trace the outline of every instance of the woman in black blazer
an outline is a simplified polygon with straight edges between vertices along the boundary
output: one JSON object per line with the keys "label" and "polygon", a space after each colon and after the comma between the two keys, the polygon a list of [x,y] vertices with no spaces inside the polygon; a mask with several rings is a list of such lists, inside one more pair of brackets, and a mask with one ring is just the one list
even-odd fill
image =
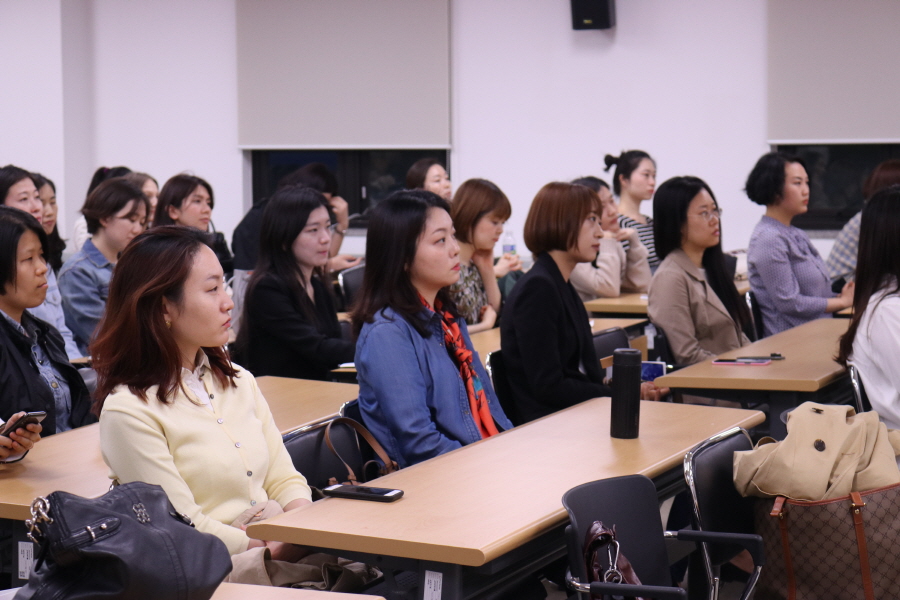
{"label": "woman in black blazer", "polygon": [[342,363],[354,361],[355,344],[342,338],[332,296],[322,278],[327,261],[334,226],[330,220],[327,200],[320,192],[306,186],[294,185],[280,188],[268,202],[262,217],[258,263],[248,284],[237,342],[239,359],[256,376],[269,375],[309,379],[328,380],[332,369]]}
{"label": "woman in black blazer", "polygon": [[[525,223],[524,242],[536,257],[534,267],[516,283],[507,301],[501,325],[501,348],[515,407],[514,415],[508,415],[515,425],[524,423],[592,398],[611,395],[611,391],[603,382],[603,373],[594,349],[588,313],[568,278],[577,263],[594,261],[599,249],[602,232],[600,225],[600,201],[596,193],[585,186],[556,182],[545,185],[535,197]],[[653,384],[642,384],[643,399],[658,399],[660,392]]]}

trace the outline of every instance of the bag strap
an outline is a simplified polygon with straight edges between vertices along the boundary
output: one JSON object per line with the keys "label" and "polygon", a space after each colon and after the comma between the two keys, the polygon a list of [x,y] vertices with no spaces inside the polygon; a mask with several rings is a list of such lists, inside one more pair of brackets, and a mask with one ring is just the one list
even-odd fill
{"label": "bag strap", "polygon": [[875,600],[874,592],[870,565],[864,526],[864,519],[862,511],[866,504],[862,499],[859,492],[851,492],[850,497],[851,502],[850,506],[855,530],[859,553],[861,574],[864,590],[866,600]]}
{"label": "bag strap", "polygon": [[784,508],[786,498],[782,496],[776,497],[771,511],[770,512],[770,517],[774,517],[779,519],[779,527],[781,536],[782,550],[784,558],[787,577],[788,600],[796,600],[796,580],[791,558],[788,530],[788,525]]}
{"label": "bag strap", "polygon": [[335,424],[344,424],[354,429],[356,433],[366,441],[373,450],[384,465],[382,474],[387,474],[399,470],[399,467],[396,461],[391,460],[387,453],[367,429],[361,424],[354,420],[346,417],[338,417],[328,422],[325,431],[325,440],[326,444],[331,451],[343,464],[347,470],[349,476],[349,480],[353,485],[358,485],[358,481],[356,475],[352,469],[335,448],[331,439],[331,427]]}

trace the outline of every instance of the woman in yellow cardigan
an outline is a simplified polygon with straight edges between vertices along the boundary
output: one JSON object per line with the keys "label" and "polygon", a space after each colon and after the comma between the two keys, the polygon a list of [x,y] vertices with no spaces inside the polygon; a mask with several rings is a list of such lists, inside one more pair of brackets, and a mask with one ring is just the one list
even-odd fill
{"label": "woman in yellow cardigan", "polygon": [[104,315],[91,351],[98,378],[95,411],[100,414],[101,450],[113,478],[120,482],[143,481],[162,486],[177,510],[189,516],[199,530],[219,536],[233,555],[264,544],[271,549],[274,560],[296,560],[306,552],[298,546],[250,539],[242,529],[230,525],[241,513],[272,499],[288,510],[310,503],[311,493],[305,479],[294,468],[267,405],[252,375],[230,362],[223,348],[228,338],[232,301],[224,291],[223,271],[213,251],[205,243],[204,233],[186,227],[162,226],[140,235],[123,252],[110,285],[108,306],[117,307]]}

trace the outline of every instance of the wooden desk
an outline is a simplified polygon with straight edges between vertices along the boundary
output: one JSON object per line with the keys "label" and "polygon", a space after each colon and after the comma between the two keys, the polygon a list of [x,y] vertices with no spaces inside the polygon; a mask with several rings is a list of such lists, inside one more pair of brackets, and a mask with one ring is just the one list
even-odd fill
{"label": "wooden desk", "polygon": [[329,420],[340,415],[340,408],[347,402],[357,399],[359,390],[357,385],[351,384],[266,376],[256,378],[261,391],[268,402],[277,426],[283,434],[303,426]]}
{"label": "wooden desk", "polygon": [[780,417],[782,412],[808,400],[826,403],[849,399],[851,394],[844,369],[832,359],[837,353],[838,338],[847,330],[850,322],[846,319],[825,318],[812,321],[756,342],[740,349],[724,353],[720,357],[731,358],[742,356],[763,356],[779,352],[786,358],[764,366],[716,366],[709,360],[679,370],[657,379],[655,383],[685,393],[728,400],[754,400],[768,402],[770,406],[769,420],[770,434],[781,440],[786,434],[786,428]]}
{"label": "wooden desk", "polygon": [[30,518],[30,505],[37,496],[45,496],[54,491],[62,490],[85,497],[100,496],[110,488],[109,470],[103,461],[100,450],[99,433],[99,423],[46,437],[39,441],[21,462],[0,465],[0,518],[23,521]]}
{"label": "wooden desk", "polygon": [[[488,354],[501,349],[501,335],[499,327],[476,333],[470,335],[474,350],[478,353],[483,364],[487,359]],[[632,332],[637,328],[642,330],[643,326],[648,322],[646,318],[596,318],[591,320],[592,332],[596,333],[614,327],[620,327],[628,332],[629,328]],[[646,338],[642,335],[638,335],[632,340],[633,346],[643,350],[646,358]]]}
{"label": "wooden desk", "polygon": [[[616,298],[599,298],[584,302],[586,309],[589,313],[601,316],[608,315],[647,315],[648,298],[646,293],[625,293]],[[735,285],[741,296],[751,289],[748,281],[735,281]]]}
{"label": "wooden desk", "polygon": [[[247,585],[231,583],[222,583],[212,596],[212,600],[360,600],[361,596],[356,594],[348,594],[309,590]],[[384,598],[375,596],[365,596],[365,600],[384,600]]]}
{"label": "wooden desk", "polygon": [[562,529],[567,519],[560,497],[575,485],[598,479],[636,473],[657,477],[673,470],[680,476],[684,454],[696,444],[721,431],[736,426],[751,427],[764,421],[764,415],[757,411],[649,402],[641,402],[641,437],[634,440],[614,440],[609,437],[610,399],[595,399],[376,480],[372,485],[403,489],[406,495],[396,503],[385,504],[337,499],[327,499],[249,527],[251,537],[289,542],[334,550],[343,556],[374,561],[388,569],[395,565],[419,569],[420,594],[426,571],[437,572],[443,579],[443,600],[454,600],[466,596],[481,577],[496,582],[505,577],[522,576],[515,565],[541,566],[532,555],[539,551],[541,560],[548,561],[563,556]]}

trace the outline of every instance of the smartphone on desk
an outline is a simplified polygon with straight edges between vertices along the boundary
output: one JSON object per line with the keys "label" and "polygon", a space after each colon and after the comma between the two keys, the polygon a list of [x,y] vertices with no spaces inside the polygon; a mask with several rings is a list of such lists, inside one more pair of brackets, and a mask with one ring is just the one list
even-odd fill
{"label": "smartphone on desk", "polygon": [[712,361],[713,365],[744,366],[763,366],[771,364],[771,359],[762,357],[738,357],[740,358],[726,359],[719,358]]}
{"label": "smartphone on desk", "polygon": [[324,488],[322,491],[325,496],[381,502],[393,502],[399,499],[403,496],[403,491],[398,489],[377,488],[373,487],[337,484]]}
{"label": "smartphone on desk", "polygon": [[29,412],[20,417],[19,419],[11,420],[4,424],[0,430],[0,435],[6,436],[11,432],[17,430],[15,429],[24,428],[30,424],[41,423],[45,418],[47,413],[44,411],[37,411],[33,412]]}

